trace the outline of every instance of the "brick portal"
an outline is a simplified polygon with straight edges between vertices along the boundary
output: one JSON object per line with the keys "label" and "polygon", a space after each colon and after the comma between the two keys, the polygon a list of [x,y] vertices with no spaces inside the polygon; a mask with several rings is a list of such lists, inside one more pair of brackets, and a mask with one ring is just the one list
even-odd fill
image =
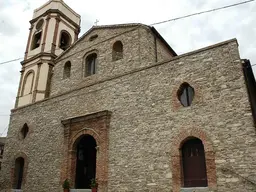
{"label": "brick portal", "polygon": [[195,128],[191,130],[183,130],[176,138],[172,144],[172,148],[171,152],[172,156],[172,172],[173,176],[172,180],[173,184],[173,192],[179,192],[181,187],[184,185],[183,177],[182,162],[182,157],[181,148],[184,142],[189,138],[193,137],[197,138],[201,140],[204,146],[206,162],[206,168],[208,183],[208,188],[212,189],[216,189],[217,185],[216,171],[215,158],[214,152],[212,144],[207,136],[202,130]]}
{"label": "brick portal", "polygon": [[97,145],[96,170],[96,178],[99,184],[98,189],[99,192],[103,192],[107,191],[108,171],[108,141],[109,139],[108,134],[109,126],[110,122],[111,112],[107,111],[101,111],[96,113],[75,117],[64,120],[61,121],[64,126],[64,160],[62,165],[61,174],[61,179],[62,183],[66,178],[70,180],[71,187],[73,188],[75,187],[76,167],[76,153],[77,147],[76,149],[77,144],[83,136],[88,135],[92,136],[95,140]]}

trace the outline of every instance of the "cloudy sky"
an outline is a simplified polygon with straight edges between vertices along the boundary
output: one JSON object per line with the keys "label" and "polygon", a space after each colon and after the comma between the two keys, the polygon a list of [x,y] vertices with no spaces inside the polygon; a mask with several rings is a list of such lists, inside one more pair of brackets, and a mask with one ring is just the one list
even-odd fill
{"label": "cloudy sky", "polygon": [[[238,39],[241,58],[246,58],[250,59],[252,64],[256,63],[256,1],[250,3],[215,12],[199,15],[185,19],[154,26],[178,54],[184,53],[213,44],[229,39],[234,38]],[[241,2],[245,0],[152,0],[131,0],[127,1],[113,0],[96,0],[92,1],[78,0],[63,0],[80,15],[82,19],[80,36],[90,28],[98,18],[99,22],[98,25],[114,24],[121,23],[143,23],[149,25],[153,23],[189,14]],[[29,22],[32,18],[33,10],[44,4],[48,0],[0,0],[0,63],[5,61],[23,57],[30,27]],[[21,68],[20,60],[6,64],[0,66],[0,134],[6,135],[10,112],[14,105],[16,95],[20,76],[19,72]]]}

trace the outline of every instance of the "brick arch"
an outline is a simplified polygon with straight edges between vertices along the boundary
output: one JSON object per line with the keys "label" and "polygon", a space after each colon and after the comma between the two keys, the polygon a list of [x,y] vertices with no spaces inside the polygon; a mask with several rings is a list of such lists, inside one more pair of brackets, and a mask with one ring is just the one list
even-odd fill
{"label": "brick arch", "polygon": [[107,191],[108,175],[108,129],[109,131],[111,112],[106,110],[104,111],[100,111],[98,112],[62,120],[62,124],[64,125],[64,149],[63,153],[64,157],[62,166],[61,181],[62,183],[66,179],[70,180],[71,187],[74,187],[75,182],[77,154],[76,151],[77,150],[75,146],[82,136],[87,135],[92,136],[95,140],[97,145],[96,168],[96,178],[98,182],[98,187],[99,191]]}
{"label": "brick arch", "polygon": [[89,128],[85,128],[81,130],[77,133],[70,139],[69,148],[72,150],[76,150],[75,147],[77,143],[83,136],[88,135],[92,136],[95,140],[98,147],[99,146],[101,142],[100,143],[99,134],[94,130]]}
{"label": "brick arch", "polygon": [[173,138],[175,138],[171,146],[172,146],[171,150],[172,166],[171,164],[173,177],[172,178],[173,192],[179,192],[181,187],[183,186],[183,176],[182,157],[181,148],[185,141],[186,142],[189,138],[193,137],[197,138],[201,140],[204,146],[206,163],[206,167],[208,183],[208,188],[215,189],[217,185],[215,158],[215,156],[214,149],[212,143],[209,138],[205,132],[197,128],[193,128],[195,129],[185,130],[181,131],[178,135]]}
{"label": "brick arch", "polygon": [[15,163],[16,159],[21,157],[22,158],[24,159],[24,163],[23,178],[21,189],[23,189],[26,182],[27,174],[28,167],[29,161],[27,155],[23,152],[18,152],[13,158],[12,162],[11,173],[11,181],[10,185],[11,184],[10,188],[12,189],[15,181]]}
{"label": "brick arch", "polygon": [[214,151],[212,143],[209,138],[205,132],[197,128],[195,128],[188,130],[184,130],[182,131],[177,135],[172,143],[172,148],[171,150],[172,154],[177,155],[177,151],[181,148],[184,142],[190,137],[195,137],[201,140],[204,146],[205,151]]}

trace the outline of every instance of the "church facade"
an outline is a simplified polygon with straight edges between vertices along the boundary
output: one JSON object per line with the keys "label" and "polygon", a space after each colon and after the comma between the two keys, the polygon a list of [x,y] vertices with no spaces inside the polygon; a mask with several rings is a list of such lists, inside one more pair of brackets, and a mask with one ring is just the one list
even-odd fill
{"label": "church facade", "polygon": [[80,16],[61,0],[52,0],[35,10],[31,25],[26,52],[22,66],[20,83],[15,106],[11,114],[10,122],[0,174],[0,192],[19,191],[30,192],[63,191],[62,184],[68,178],[72,191],[89,191],[91,179],[96,179],[98,186],[98,192],[158,191],[165,192],[191,192],[195,191],[212,192],[227,192],[256,191],[256,169],[255,100],[255,83],[249,61],[240,59],[237,40],[233,39],[181,55],[176,53],[153,27],[141,24],[127,24],[94,26],[78,39],[80,28]]}

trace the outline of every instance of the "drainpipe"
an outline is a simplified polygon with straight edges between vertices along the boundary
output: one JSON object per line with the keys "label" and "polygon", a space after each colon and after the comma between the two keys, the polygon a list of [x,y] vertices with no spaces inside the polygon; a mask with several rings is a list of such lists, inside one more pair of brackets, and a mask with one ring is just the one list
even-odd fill
{"label": "drainpipe", "polygon": [[155,55],[155,62],[158,62],[158,58],[157,49],[157,39],[155,35],[154,36],[154,41]]}
{"label": "drainpipe", "polygon": [[242,65],[243,71],[245,82],[247,89],[248,96],[251,108],[253,118],[254,122],[254,126],[256,126],[256,84],[254,76],[251,65],[249,60],[245,59],[243,60],[242,61]]}

